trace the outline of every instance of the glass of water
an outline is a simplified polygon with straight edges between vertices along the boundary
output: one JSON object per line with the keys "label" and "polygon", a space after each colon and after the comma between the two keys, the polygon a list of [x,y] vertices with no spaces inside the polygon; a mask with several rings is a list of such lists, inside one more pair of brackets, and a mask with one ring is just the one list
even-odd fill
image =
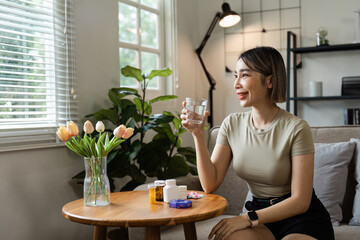
{"label": "glass of water", "polygon": [[208,100],[202,99],[190,98],[186,98],[186,106],[184,107],[190,111],[188,114],[188,122],[195,124],[201,124],[203,120],[204,115],[207,105]]}

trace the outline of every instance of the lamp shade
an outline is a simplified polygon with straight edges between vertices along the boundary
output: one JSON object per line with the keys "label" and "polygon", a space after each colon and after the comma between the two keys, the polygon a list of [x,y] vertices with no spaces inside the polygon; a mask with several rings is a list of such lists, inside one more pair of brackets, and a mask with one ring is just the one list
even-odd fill
{"label": "lamp shade", "polygon": [[220,26],[225,28],[227,27],[231,27],[235,25],[240,22],[241,18],[238,14],[230,9],[230,5],[228,3],[224,2],[222,5],[222,8],[223,12],[220,20],[219,23]]}

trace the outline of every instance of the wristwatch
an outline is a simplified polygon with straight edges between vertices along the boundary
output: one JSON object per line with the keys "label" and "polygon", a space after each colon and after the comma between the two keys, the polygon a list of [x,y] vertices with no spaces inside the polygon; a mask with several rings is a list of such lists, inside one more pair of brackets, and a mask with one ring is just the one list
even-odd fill
{"label": "wristwatch", "polygon": [[251,223],[251,227],[254,227],[258,225],[258,216],[256,212],[254,211],[248,211],[247,213],[248,219]]}

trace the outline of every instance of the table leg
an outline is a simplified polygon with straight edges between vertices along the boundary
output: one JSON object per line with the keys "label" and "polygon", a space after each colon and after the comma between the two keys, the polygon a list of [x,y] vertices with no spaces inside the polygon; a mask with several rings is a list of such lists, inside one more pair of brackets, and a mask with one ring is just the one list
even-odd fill
{"label": "table leg", "polygon": [[146,226],[145,231],[146,240],[160,240],[160,227],[147,227]]}
{"label": "table leg", "polygon": [[191,223],[184,223],[183,226],[185,237],[186,240],[197,240],[197,237],[195,223],[193,222]]}
{"label": "table leg", "polygon": [[105,226],[94,226],[94,229],[93,240],[106,240],[107,227]]}

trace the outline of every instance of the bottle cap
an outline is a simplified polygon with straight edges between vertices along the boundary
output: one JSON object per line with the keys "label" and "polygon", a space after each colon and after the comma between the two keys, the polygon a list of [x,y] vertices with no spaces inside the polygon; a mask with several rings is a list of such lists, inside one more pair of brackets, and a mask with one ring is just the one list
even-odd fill
{"label": "bottle cap", "polygon": [[148,187],[148,189],[155,189],[157,187],[153,184],[149,184]]}
{"label": "bottle cap", "polygon": [[157,186],[164,186],[165,184],[165,180],[157,180],[153,182],[155,183],[154,184]]}
{"label": "bottle cap", "polygon": [[180,185],[178,186],[179,190],[182,190],[187,191],[187,186],[185,185]]}
{"label": "bottle cap", "polygon": [[174,179],[170,179],[166,180],[166,185],[176,185],[176,180]]}

